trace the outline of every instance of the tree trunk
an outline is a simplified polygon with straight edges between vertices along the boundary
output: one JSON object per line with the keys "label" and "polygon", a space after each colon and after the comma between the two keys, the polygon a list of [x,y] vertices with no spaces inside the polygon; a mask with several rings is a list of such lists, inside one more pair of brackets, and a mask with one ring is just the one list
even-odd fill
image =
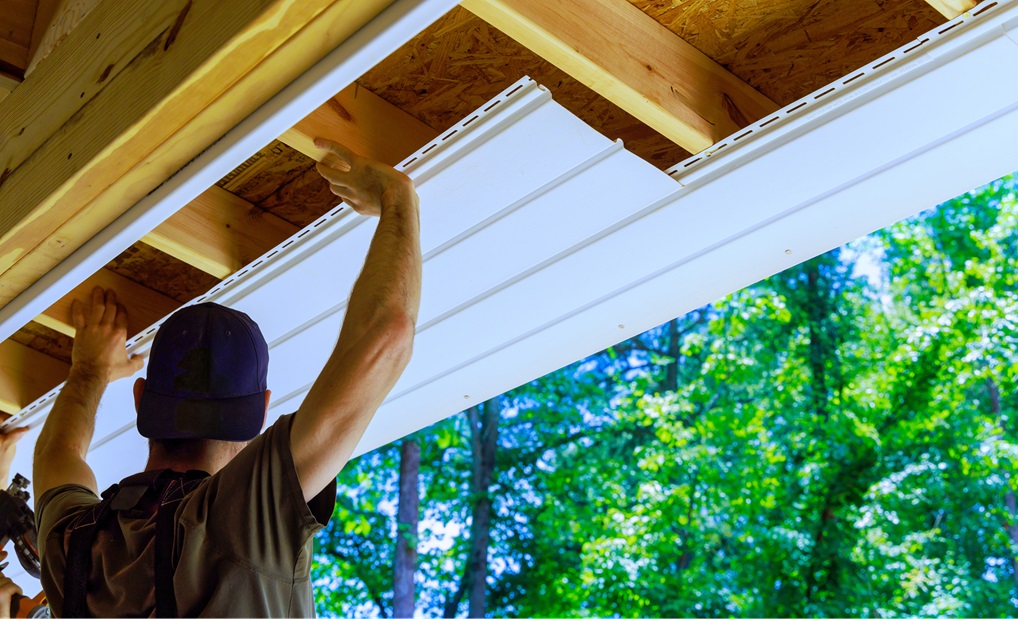
{"label": "tree trunk", "polygon": [[[1007,531],[1012,547],[1018,546],[1018,501],[1015,494],[1010,485],[1011,475],[1006,471],[1004,475],[1007,490],[1005,496],[1005,505],[1008,515],[1008,521]],[[999,425],[1002,431],[1006,432],[1006,428],[1002,413],[999,388],[992,378],[987,380],[990,398],[991,410],[998,420]],[[1016,595],[1018,595],[1018,557],[1012,553],[1011,562]]]}
{"label": "tree trunk", "polygon": [[415,440],[407,438],[403,440],[401,447],[396,549],[394,565],[394,585],[393,618],[413,617],[415,602],[415,587],[414,578],[417,560],[417,543],[419,519],[419,488],[420,444]]}
{"label": "tree trunk", "polygon": [[471,435],[471,446],[473,465],[471,484],[473,503],[468,554],[460,584],[453,596],[445,603],[444,617],[454,617],[464,596],[468,598],[468,617],[485,617],[488,562],[487,555],[489,546],[492,504],[489,490],[494,474],[500,412],[500,398],[495,398],[467,410]]}
{"label": "tree trunk", "polygon": [[678,319],[674,319],[669,323],[667,328],[668,336],[665,353],[671,358],[671,362],[666,366],[665,378],[661,388],[666,393],[675,393],[678,389],[678,369],[680,349],[680,335],[678,325]]}
{"label": "tree trunk", "polygon": [[807,320],[809,332],[809,361],[812,377],[812,401],[815,412],[826,420],[828,416],[828,400],[829,396],[826,372],[826,342],[824,325],[828,312],[825,296],[820,281],[819,265],[815,261],[805,264],[809,302],[807,309]]}

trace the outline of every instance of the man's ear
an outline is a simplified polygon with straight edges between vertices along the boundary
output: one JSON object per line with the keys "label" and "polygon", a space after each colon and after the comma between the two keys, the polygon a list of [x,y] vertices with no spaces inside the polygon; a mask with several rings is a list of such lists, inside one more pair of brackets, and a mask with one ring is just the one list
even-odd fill
{"label": "man's ear", "polygon": [[263,416],[262,428],[264,429],[265,421],[267,417],[267,413],[269,406],[271,394],[271,390],[265,390],[265,412]]}
{"label": "man's ear", "polygon": [[146,382],[144,378],[140,377],[135,381],[133,388],[133,392],[135,404],[136,412],[140,409],[140,400],[142,395],[144,391]]}

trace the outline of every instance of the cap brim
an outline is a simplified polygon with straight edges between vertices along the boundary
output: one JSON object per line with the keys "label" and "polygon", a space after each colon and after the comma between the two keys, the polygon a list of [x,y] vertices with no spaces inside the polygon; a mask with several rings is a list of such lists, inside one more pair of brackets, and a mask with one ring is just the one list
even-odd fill
{"label": "cap brim", "polygon": [[139,403],[137,425],[140,435],[153,439],[209,439],[229,441],[248,441],[260,434],[265,418],[266,408],[264,392],[229,399],[207,400],[193,400],[155,393],[150,389],[144,389]]}

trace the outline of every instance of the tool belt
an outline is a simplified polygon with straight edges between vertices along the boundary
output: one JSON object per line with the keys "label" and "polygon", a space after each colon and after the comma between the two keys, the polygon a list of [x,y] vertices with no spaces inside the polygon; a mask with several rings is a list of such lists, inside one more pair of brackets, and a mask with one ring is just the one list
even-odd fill
{"label": "tool belt", "polygon": [[98,533],[121,511],[135,511],[139,517],[152,516],[152,505],[156,520],[154,581],[156,617],[178,617],[173,584],[173,558],[175,515],[178,504],[210,475],[203,471],[191,471],[180,473],[168,469],[146,472],[131,476],[112,486],[102,493],[102,501],[80,515],[71,524],[64,579],[63,617],[91,617],[86,601],[88,583],[92,562],[92,547]]}

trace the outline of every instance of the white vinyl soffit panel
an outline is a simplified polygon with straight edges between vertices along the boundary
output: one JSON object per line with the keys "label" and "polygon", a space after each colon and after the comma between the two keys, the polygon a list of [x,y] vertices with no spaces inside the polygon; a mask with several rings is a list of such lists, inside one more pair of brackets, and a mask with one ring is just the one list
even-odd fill
{"label": "white vinyl soffit panel", "polygon": [[[415,179],[421,196],[424,292],[413,361],[369,427],[356,452],[361,454],[803,261],[1018,168],[1018,10],[1013,3],[989,3],[911,45],[781,111],[664,174],[600,135],[551,100],[549,93],[526,77],[405,161],[400,167]],[[269,385],[274,394],[268,422],[297,408],[335,343],[351,286],[362,265],[375,222],[339,207],[194,302],[215,301],[245,311],[259,323],[271,346]],[[90,459],[102,487],[142,468],[146,442],[135,432],[131,379],[112,385],[102,403]],[[14,471],[28,473],[32,443],[56,393],[56,389],[6,423],[34,427],[17,456]],[[129,342],[131,352],[146,353],[154,328]]]}

